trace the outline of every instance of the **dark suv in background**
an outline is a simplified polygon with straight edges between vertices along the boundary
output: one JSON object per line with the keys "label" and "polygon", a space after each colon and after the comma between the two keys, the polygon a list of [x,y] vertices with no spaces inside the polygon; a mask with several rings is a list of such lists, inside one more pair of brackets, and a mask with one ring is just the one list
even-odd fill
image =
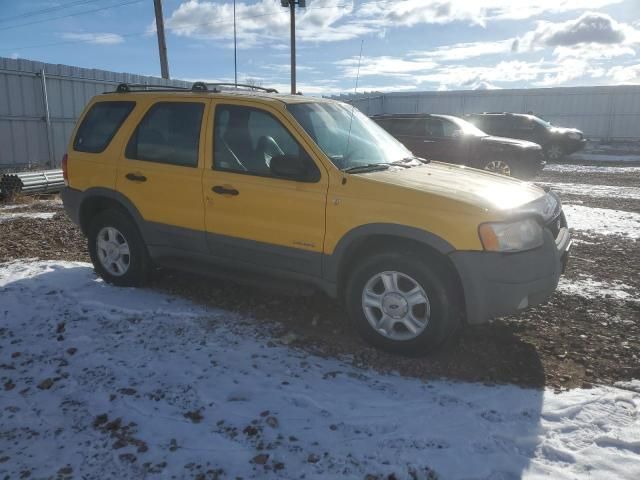
{"label": "dark suv in background", "polygon": [[540,146],[532,142],[492,136],[482,131],[470,123],[456,116],[427,114],[386,114],[370,117],[395,137],[417,156],[445,162],[465,165],[523,179],[534,177],[545,165],[544,157]]}
{"label": "dark suv in background", "polygon": [[481,114],[471,114],[464,117],[469,121],[485,132],[495,135],[531,141],[541,145],[548,160],[553,161],[558,161],[564,156],[578,151],[584,148],[586,140],[582,131],[572,128],[557,127],[548,122],[530,114],[502,113],[483,113]]}

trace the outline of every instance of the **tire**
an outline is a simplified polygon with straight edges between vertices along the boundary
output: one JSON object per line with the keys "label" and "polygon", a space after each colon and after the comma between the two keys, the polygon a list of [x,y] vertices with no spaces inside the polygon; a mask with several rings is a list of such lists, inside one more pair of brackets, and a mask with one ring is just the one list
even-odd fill
{"label": "tire", "polygon": [[[458,330],[460,322],[455,285],[449,273],[437,262],[431,262],[419,253],[412,254],[384,253],[367,258],[354,269],[347,283],[345,302],[351,320],[355,328],[367,343],[387,351],[408,355],[423,355],[434,351]],[[389,280],[390,271],[398,273],[397,282],[400,291],[404,294],[411,290],[416,291],[409,282],[414,282],[426,296],[427,302],[408,307],[407,296],[403,301],[391,290],[383,289],[381,307],[364,307],[365,291],[369,302],[372,293],[378,294],[384,284],[383,280],[376,281],[377,276],[384,275]],[[417,332],[409,332],[400,316],[407,308],[412,309],[415,318],[427,319],[424,329],[416,328]],[[396,316],[384,321],[387,326],[387,333],[383,333],[384,329],[376,329],[369,319],[373,314],[374,320],[381,321],[386,311],[391,312],[395,308]],[[420,322],[413,322],[413,326],[419,326]],[[388,328],[389,323],[393,323],[393,328]],[[378,298],[372,302],[378,305]],[[424,314],[428,307],[428,316]]]}
{"label": "tire", "polygon": [[[88,231],[88,248],[95,271],[106,282],[117,286],[132,287],[142,286],[148,281],[151,263],[143,240],[137,227],[128,215],[118,210],[109,209],[101,212],[91,221]],[[124,252],[128,250],[128,255]],[[128,248],[123,247],[125,244]]]}
{"label": "tire", "polygon": [[556,143],[548,145],[545,149],[545,155],[548,160],[552,162],[557,162],[561,160],[565,155],[565,154],[561,145]]}
{"label": "tire", "polygon": [[490,160],[482,163],[480,168],[486,171],[503,175],[508,176],[515,176],[516,169],[514,165],[511,161],[503,159],[496,160]]}

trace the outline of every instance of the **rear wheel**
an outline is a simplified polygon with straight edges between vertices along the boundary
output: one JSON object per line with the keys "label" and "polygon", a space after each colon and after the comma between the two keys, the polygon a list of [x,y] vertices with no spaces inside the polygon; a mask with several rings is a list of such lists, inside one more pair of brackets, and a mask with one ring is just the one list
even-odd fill
{"label": "rear wheel", "polygon": [[355,327],[365,340],[377,347],[394,352],[408,354],[425,354],[437,348],[456,330],[459,323],[455,301],[454,287],[448,272],[444,272],[436,261],[432,264],[416,255],[405,255],[393,253],[387,253],[374,256],[364,261],[353,271],[347,286],[346,301],[349,314]]}
{"label": "rear wheel", "polygon": [[148,278],[150,262],[143,240],[132,220],[125,214],[117,210],[109,209],[101,212],[92,220],[88,230],[88,248],[96,273],[107,282],[119,286],[139,286],[144,284]]}

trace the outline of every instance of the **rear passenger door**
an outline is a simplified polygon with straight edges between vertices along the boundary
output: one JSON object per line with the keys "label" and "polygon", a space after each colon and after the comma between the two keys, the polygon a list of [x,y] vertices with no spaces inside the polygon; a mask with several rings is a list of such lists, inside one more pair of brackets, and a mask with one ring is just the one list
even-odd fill
{"label": "rear passenger door", "polygon": [[117,190],[131,200],[145,221],[143,227],[147,243],[151,246],[169,247],[173,249],[206,252],[206,244],[204,233],[204,210],[202,190],[202,177],[205,125],[210,101],[195,99],[162,99],[148,102],[141,94],[142,99],[139,103],[135,127],[127,140],[118,165]]}

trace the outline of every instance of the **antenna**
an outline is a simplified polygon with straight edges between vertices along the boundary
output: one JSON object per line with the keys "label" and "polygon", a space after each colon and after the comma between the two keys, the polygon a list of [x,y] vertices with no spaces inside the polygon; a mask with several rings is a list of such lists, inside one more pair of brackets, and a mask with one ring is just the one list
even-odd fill
{"label": "antenna", "polygon": [[[351,103],[352,107],[348,135],[345,150],[343,154],[343,160],[348,153],[350,141],[351,132],[355,106],[354,106],[353,102]],[[360,68],[362,55],[364,39],[361,41],[361,45],[359,58],[355,86],[354,91],[354,95],[356,95],[358,86]]]}

